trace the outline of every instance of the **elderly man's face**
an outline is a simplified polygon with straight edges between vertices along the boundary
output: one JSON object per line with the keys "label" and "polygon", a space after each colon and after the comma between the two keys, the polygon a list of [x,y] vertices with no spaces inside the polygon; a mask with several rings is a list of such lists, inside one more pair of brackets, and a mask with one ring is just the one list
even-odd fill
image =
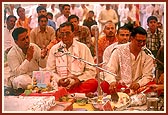
{"label": "elderly man's face", "polygon": [[65,45],[66,43],[66,46],[71,46],[73,42],[73,36],[74,38],[73,33],[71,29],[71,26],[64,26],[66,27],[61,27],[60,30],[60,35],[62,39],[62,41]]}

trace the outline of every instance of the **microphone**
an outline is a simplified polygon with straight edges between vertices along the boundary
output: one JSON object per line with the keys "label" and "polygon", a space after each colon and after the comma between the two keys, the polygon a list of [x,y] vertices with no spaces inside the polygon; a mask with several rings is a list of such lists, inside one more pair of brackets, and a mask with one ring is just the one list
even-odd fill
{"label": "microphone", "polygon": [[145,53],[155,59],[152,53],[148,48],[144,47],[142,48]]}
{"label": "microphone", "polygon": [[53,54],[58,54],[56,53],[60,52],[64,53],[63,49],[66,48],[66,44],[63,44],[59,49],[58,47],[58,51]]}
{"label": "microphone", "polygon": [[148,56],[148,54],[151,55],[152,54],[150,50],[144,47],[142,48]]}
{"label": "microphone", "polygon": [[66,47],[66,44],[63,44],[59,49],[58,47],[58,52],[60,52],[64,53],[63,49]]}

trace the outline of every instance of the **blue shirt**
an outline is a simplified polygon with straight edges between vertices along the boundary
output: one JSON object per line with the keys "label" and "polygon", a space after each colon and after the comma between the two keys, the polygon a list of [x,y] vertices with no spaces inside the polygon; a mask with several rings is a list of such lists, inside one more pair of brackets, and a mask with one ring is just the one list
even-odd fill
{"label": "blue shirt", "polygon": [[54,29],[55,30],[56,30],[56,26],[55,22],[49,19],[48,20],[48,24],[46,25],[53,27]]}

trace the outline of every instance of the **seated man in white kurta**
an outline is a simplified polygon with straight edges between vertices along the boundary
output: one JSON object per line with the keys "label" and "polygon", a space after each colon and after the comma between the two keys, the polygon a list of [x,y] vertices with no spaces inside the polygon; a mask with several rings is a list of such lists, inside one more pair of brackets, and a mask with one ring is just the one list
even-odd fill
{"label": "seated man in white kurta", "polygon": [[16,45],[12,47],[7,56],[8,63],[10,68],[10,77],[8,80],[8,85],[9,85],[15,89],[20,89],[18,88],[26,89],[28,84],[30,84],[32,83],[32,79],[31,79],[33,70],[34,71],[38,71],[40,66],[42,68],[46,66],[46,57],[47,51],[42,50],[35,44],[30,42],[27,29],[20,27],[18,28],[17,28],[13,31],[12,35],[16,44]]}
{"label": "seated man in white kurta", "polygon": [[112,53],[108,64],[107,65],[107,69],[113,73],[117,75],[116,76],[109,74],[105,74],[105,82],[102,82],[101,85],[102,88],[105,93],[108,93],[115,92],[117,87],[117,83],[125,84],[127,86],[134,91],[135,91],[141,87],[146,85],[151,81],[153,80],[153,75],[152,73],[154,66],[152,57],[151,57],[145,53],[145,51],[141,48],[145,46],[147,34],[145,30],[141,27],[138,27],[134,29],[131,34],[131,42],[129,43],[118,45],[114,51]]}
{"label": "seated man in white kurta", "polygon": [[60,26],[60,32],[61,38],[62,40],[51,48],[50,51],[47,62],[47,69],[53,72],[53,75],[59,86],[66,87],[68,91],[68,92],[72,93],[76,93],[76,92],[80,93],[84,93],[95,92],[97,89],[98,84],[96,78],[95,80],[96,72],[96,68],[89,65],[77,59],[63,53],[69,52],[70,54],[80,58],[90,63],[94,64],[94,61],[90,51],[88,47],[84,44],[79,42],[74,39],[74,33],[73,35],[74,28],[71,22],[66,22],[62,24]]}

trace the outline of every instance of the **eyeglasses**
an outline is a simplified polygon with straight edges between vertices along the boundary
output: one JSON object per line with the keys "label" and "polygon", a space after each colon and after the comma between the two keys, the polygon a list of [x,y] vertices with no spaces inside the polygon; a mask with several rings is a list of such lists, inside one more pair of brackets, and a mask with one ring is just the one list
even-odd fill
{"label": "eyeglasses", "polygon": [[61,37],[68,36],[72,33],[71,32],[67,32],[63,33],[64,32],[60,33],[60,35]]}
{"label": "eyeglasses", "polygon": [[141,40],[135,39],[139,44],[144,43],[146,43],[146,40]]}

